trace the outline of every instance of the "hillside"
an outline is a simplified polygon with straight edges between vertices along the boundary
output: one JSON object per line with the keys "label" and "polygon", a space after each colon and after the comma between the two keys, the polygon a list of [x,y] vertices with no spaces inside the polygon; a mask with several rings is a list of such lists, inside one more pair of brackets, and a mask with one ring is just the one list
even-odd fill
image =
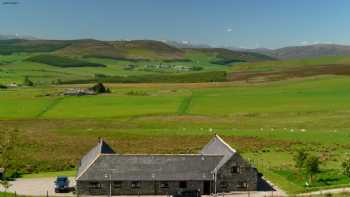
{"label": "hillside", "polygon": [[325,56],[327,57],[311,58],[305,59],[287,60],[269,61],[254,63],[244,63],[238,64],[231,68],[231,71],[229,75],[229,80],[238,81],[244,80],[247,81],[268,81],[283,80],[293,78],[300,78],[313,76],[326,75],[339,75],[350,76],[350,57],[346,56]]}
{"label": "hillside", "polygon": [[[0,40],[0,84],[19,83],[23,81],[24,77],[28,77],[37,83],[55,83],[58,81],[66,82],[75,81],[92,81],[101,80],[101,77],[108,78],[108,81],[130,81],[133,77],[139,79],[138,82],[143,79],[156,77],[162,75],[159,79],[148,79],[145,81],[157,81],[172,82],[167,80],[164,81],[165,78],[173,79],[177,82],[185,76],[187,83],[189,78],[193,78],[193,82],[198,82],[198,76],[202,79],[202,72],[211,77],[203,81],[211,81],[216,78],[217,73],[228,71],[231,65],[241,62],[254,62],[270,60],[273,59],[267,56],[249,52],[241,52],[224,49],[215,49],[207,48],[203,49],[191,48],[177,48],[158,41],[146,40],[120,41],[101,41],[88,39],[80,40],[34,40],[11,39],[7,40]],[[193,76],[181,74],[194,74]]]}
{"label": "hillside", "polygon": [[77,41],[72,41],[70,45],[55,52],[56,53],[61,55],[72,56],[88,57],[99,58],[106,58],[118,60],[129,60],[133,61],[152,60],[167,60],[171,59],[175,60],[184,58],[184,52],[174,47],[169,46],[161,42],[155,41],[144,40],[128,41],[115,41],[111,42],[92,40],[75,40]]}
{"label": "hillside", "polygon": [[278,49],[273,50],[269,49],[258,49],[248,50],[246,51],[254,52],[262,54],[273,57],[277,59],[293,59],[310,58],[326,56],[349,56],[350,54],[350,46],[345,45],[327,44],[314,44],[316,45],[300,46],[296,46],[286,47]]}
{"label": "hillside", "polygon": [[[184,59],[188,50],[179,48],[165,44],[164,42],[149,40],[116,41],[101,41],[89,39],[79,40],[34,40],[12,39],[8,39],[6,40],[0,40],[0,54],[6,55],[23,52],[31,53],[38,52],[53,52],[53,53],[65,56],[82,57],[107,58],[119,60],[129,60],[133,61],[152,60],[179,60]],[[270,60],[271,58],[264,55],[259,55],[255,53],[234,51],[223,49],[192,49],[194,50],[198,50],[209,55],[217,55],[219,59],[228,57],[237,59],[237,61],[253,61]]]}
{"label": "hillside", "polygon": [[192,51],[204,53],[208,55],[215,55],[216,59],[212,61],[212,63],[217,64],[225,65],[229,65],[233,63],[244,62],[254,62],[271,60],[275,60],[276,59],[268,56],[253,52],[243,52],[220,48],[188,48],[187,51],[194,52]]}

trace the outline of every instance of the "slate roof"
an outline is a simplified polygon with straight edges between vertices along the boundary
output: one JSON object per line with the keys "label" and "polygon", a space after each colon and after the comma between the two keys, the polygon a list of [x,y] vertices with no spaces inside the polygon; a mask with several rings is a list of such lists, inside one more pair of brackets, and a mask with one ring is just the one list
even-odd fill
{"label": "slate roof", "polygon": [[89,169],[88,172],[82,175],[78,180],[109,180],[109,175],[111,175],[111,179],[124,181],[129,180],[141,180],[145,181],[160,180],[168,181],[175,180],[212,180],[213,177],[212,172],[213,170],[221,160],[223,156],[215,155],[114,155],[106,154],[100,156]]}
{"label": "slate roof", "polygon": [[81,163],[78,169],[77,180],[96,181],[109,179],[109,174],[113,180],[165,180],[169,181],[174,180],[212,180],[212,173],[216,171],[228,161],[236,152],[218,136],[216,134],[215,137],[201,150],[199,154],[173,155],[131,155],[115,154],[113,150],[102,140],[86,155],[82,158]]}
{"label": "slate roof", "polygon": [[200,151],[200,155],[201,154],[207,155],[205,154],[214,155],[223,155],[223,157],[216,168],[217,169],[218,169],[224,165],[236,152],[236,150],[234,149],[225,142],[220,136],[216,135],[211,139],[211,141]]}
{"label": "slate roof", "polygon": [[77,177],[80,177],[101,154],[115,154],[115,152],[113,150],[104,140],[100,139],[97,145],[93,148],[80,160],[80,164],[78,168]]}

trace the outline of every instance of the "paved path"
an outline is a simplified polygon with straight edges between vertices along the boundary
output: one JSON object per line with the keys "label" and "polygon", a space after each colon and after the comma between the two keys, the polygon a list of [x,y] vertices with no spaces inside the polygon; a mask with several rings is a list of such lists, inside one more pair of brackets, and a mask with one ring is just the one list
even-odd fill
{"label": "paved path", "polygon": [[298,196],[305,196],[318,195],[330,193],[335,193],[350,192],[350,188],[336,188],[338,189],[334,189],[322,190],[313,192],[298,194]]}
{"label": "paved path", "polygon": [[[18,179],[15,181],[11,182],[12,185],[8,192],[16,192],[16,193],[21,195],[38,196],[46,196],[46,191],[51,196],[55,195],[56,196],[72,196],[72,193],[68,193],[56,194],[54,191],[54,182],[56,178],[34,178],[30,179]],[[74,186],[75,185],[75,181],[71,177],[70,179],[70,186]],[[0,191],[3,191],[4,189],[0,187]]]}

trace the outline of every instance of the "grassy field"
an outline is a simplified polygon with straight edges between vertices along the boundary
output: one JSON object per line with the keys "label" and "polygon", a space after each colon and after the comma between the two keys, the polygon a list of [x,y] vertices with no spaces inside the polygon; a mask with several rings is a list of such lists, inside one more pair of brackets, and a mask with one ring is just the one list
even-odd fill
{"label": "grassy field", "polygon": [[164,84],[106,84],[113,90],[111,94],[94,96],[74,97],[52,96],[70,87],[88,87],[84,85],[44,86],[32,88],[23,88],[0,90],[0,131],[19,129],[19,134],[13,164],[13,168],[20,168],[23,173],[54,172],[63,170],[71,173],[81,156],[95,144],[98,137],[104,137],[119,153],[194,153],[201,149],[216,132],[220,135],[255,165],[272,181],[291,193],[306,191],[304,185],[306,178],[295,171],[292,157],[297,149],[304,148],[313,154],[320,155],[322,162],[321,169],[311,190],[348,185],[350,180],[341,173],[341,161],[348,156],[350,147],[350,123],[348,119],[350,112],[350,77],[323,76],[317,77],[256,84],[238,83]]}
{"label": "grassy field", "polygon": [[[56,83],[57,81],[88,80],[96,79],[96,76],[121,76],[156,75],[205,72],[216,71],[222,71],[229,70],[228,66],[209,63],[214,57],[189,52],[186,55],[190,61],[176,61],[168,62],[153,60],[155,61],[137,61],[117,60],[98,58],[88,58],[70,59],[51,55],[29,54],[23,53],[8,55],[0,55],[0,84],[19,83],[20,85],[23,81],[25,76],[27,76],[33,81],[38,84],[47,84]],[[194,67],[202,68],[200,71],[190,70],[178,70],[177,67],[182,67],[190,69]],[[172,66],[168,68],[156,68],[156,66],[161,65]],[[133,65],[132,69],[129,69],[129,65]],[[55,61],[55,63],[51,65],[51,61]]]}

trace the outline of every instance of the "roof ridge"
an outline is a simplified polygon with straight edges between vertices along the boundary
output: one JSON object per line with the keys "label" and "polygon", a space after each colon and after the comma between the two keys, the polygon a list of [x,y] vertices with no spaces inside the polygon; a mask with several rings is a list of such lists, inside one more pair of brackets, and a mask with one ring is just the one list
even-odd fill
{"label": "roof ridge", "polygon": [[105,153],[101,153],[102,156],[106,155],[107,156],[194,156],[192,157],[197,156],[225,156],[222,154],[116,154],[118,153],[113,154]]}
{"label": "roof ridge", "polygon": [[234,153],[238,152],[234,149],[228,144],[226,144],[228,143],[224,141],[219,135],[215,134],[215,136],[219,141],[220,139],[220,142],[224,144],[227,148],[230,148],[228,149]]}
{"label": "roof ridge", "polygon": [[77,175],[76,180],[80,180],[79,179],[84,173],[85,175],[85,173],[95,162],[102,154],[100,153],[98,153],[96,157],[94,157],[96,158],[92,160],[89,164],[81,173]]}

